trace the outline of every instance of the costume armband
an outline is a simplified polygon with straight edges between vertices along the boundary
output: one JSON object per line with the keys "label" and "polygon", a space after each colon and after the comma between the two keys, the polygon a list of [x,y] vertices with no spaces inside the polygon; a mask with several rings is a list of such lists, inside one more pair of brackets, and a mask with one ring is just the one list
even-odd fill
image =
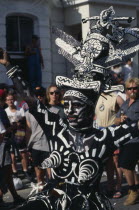
{"label": "costume armband", "polygon": [[18,65],[17,67],[17,65],[13,67],[12,67],[10,64],[7,68],[8,71],[6,73],[8,77],[8,78],[12,79],[16,77],[17,76],[19,76],[22,72],[22,71],[19,67]]}
{"label": "costume armband", "polygon": [[31,88],[27,82],[28,81],[25,81],[23,76],[22,71],[19,66],[15,65],[17,66],[13,66],[10,64],[5,68],[7,68],[7,72],[6,73],[8,77],[8,78],[12,79],[13,82],[19,94],[23,96],[23,97],[30,96],[34,96],[33,91],[32,92]]}

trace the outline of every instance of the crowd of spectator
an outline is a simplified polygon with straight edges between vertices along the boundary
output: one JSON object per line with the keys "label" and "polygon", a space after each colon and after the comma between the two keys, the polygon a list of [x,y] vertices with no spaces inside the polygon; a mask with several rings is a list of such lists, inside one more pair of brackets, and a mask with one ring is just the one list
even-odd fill
{"label": "crowd of spectator", "polygon": [[[130,141],[122,147],[115,151],[113,155],[108,159],[106,164],[105,169],[107,173],[108,184],[106,193],[109,197],[118,198],[122,197],[122,177],[124,173],[124,175],[128,184],[129,188],[129,193],[127,198],[124,203],[125,206],[131,205],[136,203],[139,198],[139,177],[135,170],[136,165],[138,165],[139,155],[138,151],[139,147],[139,138],[137,137]],[[102,129],[109,126],[114,127],[128,122],[133,121],[139,120],[139,108],[138,104],[139,98],[139,79],[137,78],[130,77],[123,83],[125,86],[125,91],[124,96],[116,92],[104,94],[101,95],[96,106],[96,110],[95,115],[96,125],[98,129]],[[114,169],[116,173],[116,186],[114,180]]]}
{"label": "crowd of spectator", "polygon": [[[20,204],[24,202],[25,200],[17,194],[16,187],[14,181],[14,179],[21,177],[20,174],[22,174],[22,177],[28,179],[29,182],[36,182],[40,186],[40,190],[42,190],[45,183],[51,181],[51,171],[49,168],[45,170],[39,167],[45,158],[49,157],[49,146],[45,135],[43,130],[38,123],[31,113],[28,112],[28,107],[27,103],[20,98],[13,87],[9,87],[5,84],[0,84],[0,207],[5,207],[6,205],[3,200],[3,194],[7,192],[7,189],[9,189],[13,197],[13,205],[15,206]],[[51,111],[58,114],[63,118],[65,117],[64,115],[63,106],[61,103],[62,95],[59,89],[55,85],[51,85],[46,89],[40,86],[36,87],[34,90],[35,96],[44,104],[48,106]],[[21,167],[17,166],[17,162],[20,163]]]}

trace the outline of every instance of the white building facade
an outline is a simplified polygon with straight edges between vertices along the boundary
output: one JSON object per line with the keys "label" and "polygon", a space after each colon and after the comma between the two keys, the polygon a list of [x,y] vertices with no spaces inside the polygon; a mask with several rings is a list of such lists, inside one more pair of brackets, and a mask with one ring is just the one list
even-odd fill
{"label": "white building facade", "polygon": [[[58,0],[0,0],[0,47],[1,47],[8,51],[14,63],[17,63],[22,68],[26,76],[27,74],[27,68],[26,70],[24,51],[25,47],[31,39],[32,34],[37,34],[40,38],[40,45],[42,50],[42,54],[44,59],[44,69],[42,69],[42,86],[46,87],[51,84],[55,82],[55,76],[60,75],[70,75],[69,69],[72,67],[62,56],[58,54],[57,48],[55,44],[55,38],[51,30],[51,26],[56,26],[64,30],[68,33],[74,36],[76,39],[81,40],[81,38],[85,39],[89,26],[90,22],[85,23],[87,24],[82,24],[82,19],[88,17],[98,15],[100,14],[101,10],[105,9],[112,5],[114,7],[117,16],[132,16],[137,18],[132,24],[135,26],[139,25],[139,0],[131,0],[133,1],[125,0]],[[11,81],[8,80],[5,73],[5,69],[0,65],[0,83],[4,83],[11,84]],[[134,59],[134,72],[137,77],[138,75],[138,66],[139,60],[137,54]]]}

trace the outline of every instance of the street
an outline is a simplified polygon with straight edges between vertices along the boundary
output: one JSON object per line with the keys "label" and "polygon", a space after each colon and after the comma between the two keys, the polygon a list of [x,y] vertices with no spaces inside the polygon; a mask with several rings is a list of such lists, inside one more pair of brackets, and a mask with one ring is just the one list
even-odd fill
{"label": "street", "polygon": [[[139,201],[137,204],[129,206],[124,206],[123,203],[126,198],[127,192],[127,185],[124,179],[123,181],[122,190],[123,194],[122,198],[116,199],[110,199],[111,202],[114,208],[114,210],[138,210],[139,208]],[[29,181],[26,179],[22,179],[24,186],[25,187],[21,190],[18,190],[18,194],[24,198],[28,198],[27,197],[29,194],[31,190],[31,187]],[[4,199],[5,202],[10,204],[11,202],[12,204],[12,197],[10,193],[9,192],[5,194]],[[101,182],[101,186],[102,190],[106,188],[105,185],[106,187],[106,177],[102,177]],[[2,208],[4,209],[0,209],[3,210],[7,210],[7,208]],[[16,210],[16,208],[11,208],[12,210]]]}

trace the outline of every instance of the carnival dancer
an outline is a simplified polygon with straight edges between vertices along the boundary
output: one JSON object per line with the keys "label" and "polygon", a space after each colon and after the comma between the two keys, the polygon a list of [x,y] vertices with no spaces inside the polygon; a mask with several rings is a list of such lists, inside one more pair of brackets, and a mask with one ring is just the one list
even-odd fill
{"label": "carnival dancer", "polygon": [[[91,28],[89,33],[85,41],[82,46],[70,36],[58,29],[53,29],[54,33],[59,36],[55,41],[60,48],[60,52],[66,57],[71,60],[75,67],[75,72],[72,79],[61,76],[56,77],[56,85],[67,88],[64,95],[64,111],[67,118],[66,123],[61,120],[59,116],[49,111],[49,109],[38,101],[35,102],[35,98],[32,98],[32,104],[29,111],[36,119],[44,131],[49,142],[50,150],[50,156],[39,167],[52,169],[52,177],[55,182],[51,185],[47,185],[43,192],[32,195],[28,198],[26,204],[21,207],[21,210],[37,209],[70,210],[80,209],[85,210],[100,210],[113,209],[108,199],[100,192],[99,185],[105,162],[115,149],[139,134],[137,123],[131,123],[127,121],[126,123],[114,128],[110,127],[100,130],[93,128],[93,119],[96,103],[101,92],[110,92],[114,90],[118,90],[124,88],[121,86],[113,87],[110,80],[108,67],[119,62],[127,56],[132,56],[134,51],[138,50],[138,36],[134,30],[127,29],[137,40],[135,49],[135,42],[128,44],[130,45],[123,44],[124,38],[126,33],[126,29],[122,28],[117,25],[117,20],[129,20],[129,18],[119,18],[114,17],[114,11],[112,7],[101,12],[100,17],[96,15],[97,24]],[[23,97],[30,96],[26,100],[31,99],[31,93],[21,74],[21,70],[17,67],[12,67],[6,58],[6,53],[4,53],[4,59],[0,59],[0,63],[5,65],[7,69],[7,75],[11,78]]]}

